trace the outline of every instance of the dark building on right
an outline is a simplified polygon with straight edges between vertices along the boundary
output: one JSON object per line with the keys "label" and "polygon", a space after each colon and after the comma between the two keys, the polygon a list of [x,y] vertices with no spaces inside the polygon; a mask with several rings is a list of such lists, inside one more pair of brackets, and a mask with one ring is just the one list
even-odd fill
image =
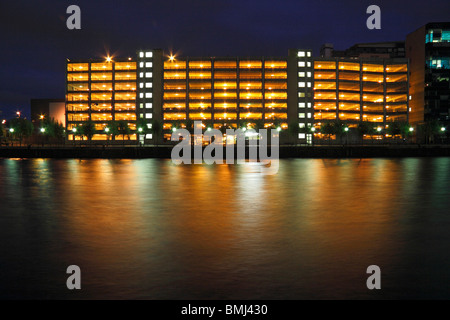
{"label": "dark building on right", "polygon": [[405,41],[392,41],[390,42],[364,43],[360,43],[356,44],[349,48],[345,50],[334,50],[334,46],[331,44],[324,44],[321,48],[320,53],[321,57],[330,58],[328,57],[347,58],[405,58]]}
{"label": "dark building on right", "polygon": [[450,105],[449,101],[450,91],[450,22],[445,22],[441,23],[429,23],[421,27],[415,31],[407,35],[405,45],[406,53],[406,57],[410,59],[410,105],[409,119],[410,123],[414,125],[429,121],[435,120],[441,122],[447,126],[450,121]]}

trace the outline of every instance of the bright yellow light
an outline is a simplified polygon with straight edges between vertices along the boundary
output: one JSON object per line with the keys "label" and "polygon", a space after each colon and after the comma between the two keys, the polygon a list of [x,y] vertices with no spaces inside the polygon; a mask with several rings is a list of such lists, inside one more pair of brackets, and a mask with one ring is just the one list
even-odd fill
{"label": "bright yellow light", "polygon": [[169,58],[169,60],[173,62],[175,60],[175,56],[174,55],[170,55]]}
{"label": "bright yellow light", "polygon": [[106,60],[107,62],[111,62],[112,60],[113,59],[109,56],[107,56]]}

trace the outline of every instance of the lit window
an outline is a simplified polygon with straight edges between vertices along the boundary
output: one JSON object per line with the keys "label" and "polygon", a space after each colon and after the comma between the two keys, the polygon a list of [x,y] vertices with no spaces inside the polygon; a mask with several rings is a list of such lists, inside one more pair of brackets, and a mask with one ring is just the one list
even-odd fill
{"label": "lit window", "polygon": [[311,108],[311,103],[309,103],[307,104],[308,108]]}
{"label": "lit window", "polygon": [[308,82],[307,85],[307,87],[311,87],[311,82]]}
{"label": "lit window", "polygon": [[307,72],[307,77],[311,77],[311,72]]}
{"label": "lit window", "polygon": [[147,92],[146,94],[145,92],[145,97],[148,98],[152,98],[152,93],[151,92]]}
{"label": "lit window", "polygon": [[139,57],[142,57],[140,58],[144,57],[144,52],[140,52],[139,55]]}
{"label": "lit window", "polygon": [[144,86],[144,83],[140,83],[139,86],[141,88],[145,87]]}
{"label": "lit window", "polygon": [[146,119],[152,119],[152,113],[147,113],[145,116]]}
{"label": "lit window", "polygon": [[147,88],[152,88],[152,83],[146,83],[145,86]]}
{"label": "lit window", "polygon": [[305,62],[303,61],[299,61],[298,63],[298,67],[305,67]]}
{"label": "lit window", "polygon": [[152,103],[146,103],[145,106],[147,108],[152,108]]}
{"label": "lit window", "polygon": [[299,51],[298,53],[298,57],[305,57],[305,52],[303,51]]}
{"label": "lit window", "polygon": [[146,58],[151,58],[152,56],[152,52],[146,52],[145,55]]}
{"label": "lit window", "polygon": [[143,78],[144,77],[144,73],[142,71],[139,75],[140,78]]}
{"label": "lit window", "polygon": [[305,104],[306,103],[303,102],[299,103],[299,108],[305,108]]}
{"label": "lit window", "polygon": [[144,63],[142,62],[141,61],[139,65],[141,69],[142,68],[144,67]]}
{"label": "lit window", "polygon": [[298,73],[299,77],[305,77],[305,72],[300,72]]}
{"label": "lit window", "polygon": [[306,138],[306,134],[304,133],[299,133],[298,135],[299,139],[305,139]]}
{"label": "lit window", "polygon": [[311,57],[311,52],[307,52],[307,57]]}
{"label": "lit window", "polygon": [[145,77],[148,78],[152,78],[152,73],[151,72],[147,72],[146,74],[145,72]]}
{"label": "lit window", "polygon": [[148,139],[152,139],[152,134],[146,134],[145,138]]}
{"label": "lit window", "polygon": [[311,62],[307,62],[307,67],[311,67]]}
{"label": "lit window", "polygon": [[152,62],[146,62],[145,67],[148,68],[152,68]]}
{"label": "lit window", "polygon": [[143,98],[143,93],[140,93],[139,96],[141,98]]}
{"label": "lit window", "polygon": [[150,129],[152,128],[152,124],[147,124],[147,128]]}
{"label": "lit window", "polygon": [[298,95],[298,97],[303,98],[305,97],[305,93],[303,92],[299,92]]}
{"label": "lit window", "polygon": [[305,87],[305,82],[299,82],[298,85],[300,87]]}
{"label": "lit window", "polygon": [[311,113],[307,113],[307,118],[311,118],[312,116],[312,114]]}
{"label": "lit window", "polygon": [[299,113],[299,118],[301,118],[301,119],[305,118],[305,113]]}
{"label": "lit window", "polygon": [[299,123],[299,128],[305,128],[305,123]]}

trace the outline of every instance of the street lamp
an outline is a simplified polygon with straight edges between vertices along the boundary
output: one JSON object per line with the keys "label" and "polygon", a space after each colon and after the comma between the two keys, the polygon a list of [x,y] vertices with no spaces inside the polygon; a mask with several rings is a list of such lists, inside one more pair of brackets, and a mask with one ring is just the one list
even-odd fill
{"label": "street lamp", "polygon": [[346,134],[346,143],[348,146],[348,134],[349,128],[347,127],[345,127],[344,130]]}
{"label": "street lamp", "polygon": [[142,128],[138,128],[138,132],[140,132],[140,133],[144,130]]}
{"label": "street lamp", "polygon": [[310,132],[315,132],[316,130],[315,126],[314,128],[313,126],[310,130],[312,131]]}
{"label": "street lamp", "polygon": [[412,128],[411,126],[409,129],[410,132],[413,132],[414,130],[413,126]]}
{"label": "street lamp", "polygon": [[10,131],[12,133],[14,133],[15,129],[14,131],[14,128],[10,128],[9,132]]}
{"label": "street lamp", "polygon": [[76,133],[77,131],[76,127],[75,129],[74,127],[72,130],[73,133]]}
{"label": "street lamp", "polygon": [[377,131],[380,132],[381,132],[382,128],[381,127],[377,127]]}
{"label": "street lamp", "polygon": [[277,131],[280,132],[282,130],[281,127],[277,127]]}
{"label": "street lamp", "polygon": [[441,127],[441,132],[445,132],[446,130],[446,128],[445,127]]}
{"label": "street lamp", "polygon": [[107,132],[108,134],[110,130],[107,126],[105,129],[106,134]]}
{"label": "street lamp", "polygon": [[45,133],[46,129],[45,128],[41,128],[40,131],[41,133]]}

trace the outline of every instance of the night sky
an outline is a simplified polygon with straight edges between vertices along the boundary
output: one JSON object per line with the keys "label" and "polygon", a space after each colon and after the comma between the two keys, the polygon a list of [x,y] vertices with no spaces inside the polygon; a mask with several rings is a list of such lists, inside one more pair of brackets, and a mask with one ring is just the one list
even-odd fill
{"label": "night sky", "polygon": [[[322,43],[333,43],[336,49],[345,49],[356,43],[404,40],[406,35],[428,22],[450,21],[450,0],[429,0],[425,1],[407,0],[376,1],[296,0],[260,0],[256,1],[236,0],[156,1],[120,0],[75,0],[71,1],[59,0],[19,0],[11,1],[1,0],[0,7],[0,107],[2,118],[11,119],[18,109],[29,118],[29,106],[31,98],[64,98],[65,72],[66,58],[77,59],[105,57],[107,53],[120,57],[135,56],[136,50],[143,48],[163,48],[167,53],[171,50],[181,56],[287,56],[288,48],[311,48],[317,56]],[[375,3],[381,7],[381,30],[367,30],[366,25],[366,7]],[[66,29],[67,6],[77,4],[81,9],[81,30],[70,30]]]}

